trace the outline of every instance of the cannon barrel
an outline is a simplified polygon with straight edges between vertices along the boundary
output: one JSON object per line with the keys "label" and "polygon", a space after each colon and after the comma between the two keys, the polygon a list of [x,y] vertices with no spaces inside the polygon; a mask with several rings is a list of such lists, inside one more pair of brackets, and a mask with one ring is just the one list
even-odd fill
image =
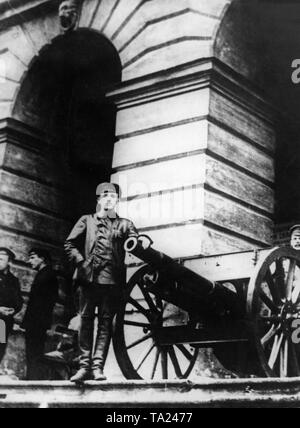
{"label": "cannon barrel", "polygon": [[165,254],[154,249],[150,245],[145,249],[142,243],[137,237],[130,237],[125,244],[125,251],[150,265],[177,283],[177,290],[184,293],[193,303],[198,302],[202,304],[209,304],[211,307],[218,308],[218,312],[228,311],[232,315],[239,318],[245,314],[240,300],[236,293],[232,291],[228,288],[217,282],[211,281],[206,278],[202,277],[174,260]]}

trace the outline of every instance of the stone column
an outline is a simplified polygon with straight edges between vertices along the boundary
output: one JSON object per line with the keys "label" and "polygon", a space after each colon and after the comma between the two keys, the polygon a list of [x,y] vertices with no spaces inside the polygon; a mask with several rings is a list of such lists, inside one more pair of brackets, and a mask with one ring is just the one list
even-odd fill
{"label": "stone column", "polygon": [[202,60],[126,83],[109,95],[118,106],[117,125],[117,141],[115,145],[112,181],[119,181],[124,191],[120,213],[133,219],[142,232],[151,235],[156,247],[176,258],[196,258],[203,255],[226,253],[268,246],[272,243],[274,200],[274,156],[275,136],[271,109],[257,90],[237,73],[216,60]]}
{"label": "stone column", "polygon": [[36,130],[13,119],[9,119],[0,121],[0,232],[0,245],[11,247],[17,255],[17,269],[25,289],[30,282],[32,276],[26,265],[28,252],[33,245],[49,249],[55,260],[59,260],[62,253],[62,245],[70,227],[69,222],[67,221],[65,180],[62,179],[63,170],[61,166],[61,162],[53,147],[50,147],[44,135]]}

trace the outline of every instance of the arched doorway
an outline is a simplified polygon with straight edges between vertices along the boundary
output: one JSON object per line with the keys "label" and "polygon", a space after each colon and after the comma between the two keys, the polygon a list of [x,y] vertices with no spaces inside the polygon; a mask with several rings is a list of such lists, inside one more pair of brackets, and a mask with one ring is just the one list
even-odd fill
{"label": "arched doorway", "polygon": [[[105,93],[121,80],[121,65],[119,57],[112,44],[96,31],[81,29],[72,33],[57,37],[50,45],[45,46],[33,62],[23,81],[14,106],[13,117],[35,129],[44,132],[44,147],[39,147],[41,153],[51,165],[45,172],[49,184],[59,189],[59,196],[56,202],[56,214],[63,220],[73,221],[79,216],[93,210],[95,202],[95,186],[100,181],[109,179],[111,171],[113,149],[115,137],[115,122],[116,114],[114,105],[108,102]],[[59,240],[64,240],[62,235]],[[46,211],[50,207],[45,206]]]}

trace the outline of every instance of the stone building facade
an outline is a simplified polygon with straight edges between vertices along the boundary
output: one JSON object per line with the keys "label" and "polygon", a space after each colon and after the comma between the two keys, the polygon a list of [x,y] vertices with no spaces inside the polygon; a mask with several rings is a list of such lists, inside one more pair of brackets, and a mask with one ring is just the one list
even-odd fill
{"label": "stone building facade", "polygon": [[26,292],[32,276],[25,263],[28,249],[37,244],[49,247],[59,263],[62,257],[62,245],[74,219],[91,210],[94,205],[94,188],[97,181],[111,179],[123,185],[123,195],[120,210],[134,220],[141,231],[151,236],[157,248],[176,258],[186,259],[263,247],[273,244],[274,224],[289,224],[299,219],[298,159],[298,88],[291,81],[291,60],[297,57],[297,24],[289,21],[300,12],[297,3],[288,0],[282,5],[276,1],[244,0],[83,0],[78,3],[78,18],[74,30],[64,31],[58,17],[59,0],[0,0],[0,244],[13,247],[17,254],[16,266]]}

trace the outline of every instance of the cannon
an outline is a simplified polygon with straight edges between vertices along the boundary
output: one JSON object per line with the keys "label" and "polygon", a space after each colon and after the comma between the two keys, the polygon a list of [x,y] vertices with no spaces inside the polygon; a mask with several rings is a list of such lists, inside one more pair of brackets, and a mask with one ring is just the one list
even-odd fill
{"label": "cannon", "polygon": [[153,248],[153,242],[144,236],[139,238],[128,238],[124,249],[142,263],[128,282],[123,302],[115,318],[113,341],[117,361],[126,379],[185,379],[190,376],[195,366],[200,350],[207,348],[210,356],[214,354],[213,360],[229,373],[236,377],[300,377],[300,253],[288,247],[282,247],[205,257],[195,260],[191,259],[183,261],[173,259]]}

